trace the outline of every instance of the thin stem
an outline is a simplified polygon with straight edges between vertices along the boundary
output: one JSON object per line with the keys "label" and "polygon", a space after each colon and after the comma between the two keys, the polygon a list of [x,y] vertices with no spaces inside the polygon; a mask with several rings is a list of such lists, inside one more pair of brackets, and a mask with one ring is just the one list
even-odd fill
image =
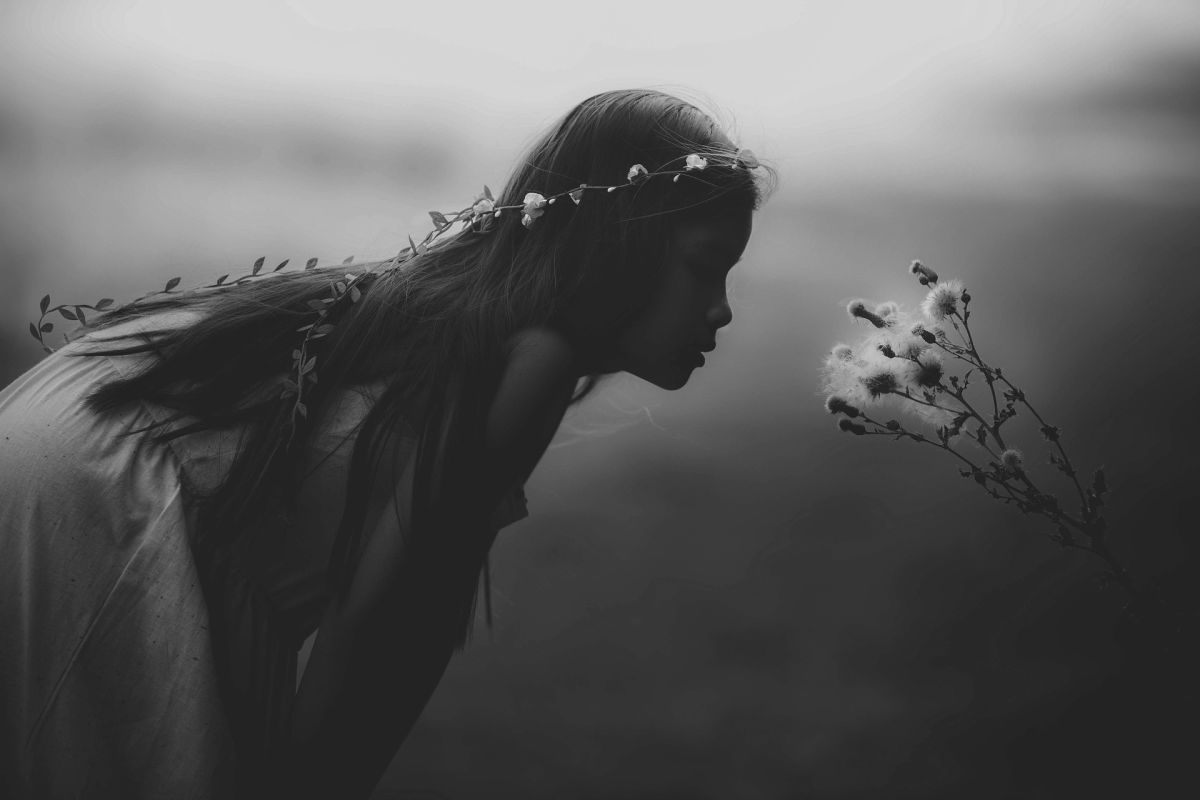
{"label": "thin stem", "polygon": [[[1074,517],[1057,506],[1047,509],[1037,499],[1045,495],[1025,477],[1026,482],[1030,487],[1030,491],[1025,491],[991,475],[984,471],[976,464],[946,442],[935,441],[921,434],[911,432],[902,427],[893,429],[864,413],[862,419],[875,426],[880,430],[868,431],[866,435],[888,435],[900,438],[909,438],[920,443],[926,443],[953,455],[969,467],[972,474],[982,475],[985,480],[979,484],[994,497],[1004,500],[986,485],[986,480],[990,480],[1006,490],[1015,502],[1023,503],[1026,511],[1036,513],[1058,524],[1067,524],[1088,536],[1089,545],[1099,545],[1103,548],[1103,542],[1095,537],[1087,523]],[[1110,554],[1106,556],[1088,547],[1089,551],[1095,552],[1112,565],[1117,563]],[[913,401],[926,405],[932,405],[914,398]]]}
{"label": "thin stem", "polygon": [[983,418],[981,414],[965,399],[965,388],[959,388],[954,390],[946,389],[949,393],[961,402],[967,410],[994,439],[1002,450],[1008,449],[1004,440],[997,427],[993,425],[989,425]]}
{"label": "thin stem", "polygon": [[[995,377],[993,372],[984,362],[974,342],[967,318],[970,312],[960,315],[971,352],[984,372],[984,377],[987,382],[993,404],[993,419],[994,431],[998,433],[999,423],[999,404],[994,388]],[[953,314],[958,315],[957,310]]]}
{"label": "thin stem", "polygon": [[937,442],[921,434],[911,432],[902,427],[894,430],[863,413],[862,418],[866,421],[882,429],[874,433],[910,438],[919,443],[927,443],[939,449],[945,450],[961,460],[971,468],[973,473],[982,471],[975,463],[945,443]]}
{"label": "thin stem", "polygon": [[[1053,441],[1068,470],[1067,474],[1074,485],[1081,503],[1085,509],[1090,507],[1081,485],[1078,480],[1076,470],[1060,440],[1056,434]],[[1002,374],[998,378],[1015,392],[1022,403],[1028,409],[1043,428],[1051,428],[1028,400],[1023,392],[1018,389],[1007,377]]]}
{"label": "thin stem", "polygon": [[[949,390],[941,382],[936,386],[964,404],[967,409],[955,409],[917,398],[908,390],[892,393],[905,398],[911,402],[929,407],[949,413],[959,414],[965,410],[972,414],[975,418],[979,419],[978,413],[973,411],[961,396]],[[999,457],[987,444],[976,439],[975,441],[986,450],[994,459]],[[986,423],[980,420],[980,424],[986,427]]]}

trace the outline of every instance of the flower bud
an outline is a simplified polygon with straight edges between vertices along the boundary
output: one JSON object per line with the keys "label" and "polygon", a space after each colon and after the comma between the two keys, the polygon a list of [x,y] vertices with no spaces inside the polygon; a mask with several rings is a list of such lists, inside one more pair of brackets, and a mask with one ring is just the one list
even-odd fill
{"label": "flower bud", "polygon": [[935,344],[937,339],[935,334],[925,329],[924,326],[918,323],[911,328],[911,333],[915,336],[919,336],[924,341],[929,344]]}
{"label": "flower bud", "polygon": [[914,260],[911,264],[909,269],[910,273],[917,276],[922,285],[926,285],[939,282],[937,273],[918,260]]}
{"label": "flower bud", "polygon": [[852,433],[856,435],[862,435],[867,432],[865,426],[854,422],[847,418],[843,417],[838,420],[838,428],[842,431]]}
{"label": "flower bud", "polygon": [[539,193],[530,192],[525,195],[523,201],[523,209],[522,224],[531,228],[533,223],[545,213],[545,208],[547,204],[546,198]]}
{"label": "flower bud", "polygon": [[880,328],[886,327],[887,323],[883,319],[873,312],[867,309],[866,304],[861,300],[854,300],[848,304],[847,311],[852,318],[862,318],[872,323],[875,327]]}
{"label": "flower bud", "polygon": [[890,344],[886,343],[878,345],[877,349],[887,358],[895,358],[896,354]]}
{"label": "flower bud", "polygon": [[855,417],[859,416],[860,412],[857,408],[850,404],[842,397],[836,395],[832,395],[826,399],[825,406],[827,411],[832,414],[842,413],[849,417]]}

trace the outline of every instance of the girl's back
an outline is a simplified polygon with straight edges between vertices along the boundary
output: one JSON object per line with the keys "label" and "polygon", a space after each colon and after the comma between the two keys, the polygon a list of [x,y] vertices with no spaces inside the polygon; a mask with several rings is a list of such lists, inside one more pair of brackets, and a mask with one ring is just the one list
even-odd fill
{"label": "girl's back", "polygon": [[[220,485],[232,463],[242,431],[236,428],[205,431],[162,443],[131,433],[166,418],[167,410],[142,402],[112,414],[96,415],[83,401],[97,385],[138,372],[148,355],[73,357],[90,344],[85,338],[52,354],[0,392],[0,583],[6,590],[0,609],[0,705],[4,710],[0,781],[13,782],[11,794],[73,795],[85,789],[154,796],[221,796],[234,775],[230,725],[254,728],[263,748],[284,734],[296,683],[296,653],[316,628],[327,601],[326,568],[342,511],[354,435],[383,386],[355,386],[342,391],[308,443],[295,511],[266,522],[231,546],[196,560],[198,517],[195,497]],[[193,313],[174,312],[147,320],[122,323],[99,334],[105,338],[137,329],[189,324]],[[526,515],[523,494],[517,491],[498,508],[492,522],[499,528]],[[404,461],[394,490],[405,509],[412,484],[412,460]],[[401,435],[400,452],[415,453],[415,426]],[[222,693],[236,711],[227,722],[219,712]]]}
{"label": "girl's back", "polygon": [[156,421],[152,409],[142,404],[119,414],[99,416],[83,404],[88,392],[133,366],[125,359],[68,357],[78,344],[47,357],[0,393],[0,584],[5,589],[0,611],[0,718],[4,727],[0,772],[6,796],[129,796],[212,797],[228,795],[233,784],[234,750],[221,708],[208,633],[209,621],[197,569],[191,556],[179,460],[170,448],[128,433]]}

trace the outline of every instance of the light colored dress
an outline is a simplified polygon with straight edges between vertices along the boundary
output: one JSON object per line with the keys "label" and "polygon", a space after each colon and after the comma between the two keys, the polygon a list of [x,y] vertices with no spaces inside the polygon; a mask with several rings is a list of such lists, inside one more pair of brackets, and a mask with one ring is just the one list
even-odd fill
{"label": "light colored dress", "polygon": [[[340,514],[354,431],[371,406],[372,386],[345,391],[312,440],[296,525],[256,537],[255,545],[236,548],[208,579],[218,590],[207,604],[192,548],[197,528],[188,493],[215,485],[224,475],[237,442],[236,431],[208,432],[161,443],[132,432],[164,417],[165,410],[143,402],[100,417],[85,407],[84,398],[101,383],[134,373],[145,356],[71,356],[87,346],[84,339],[53,353],[0,392],[0,797],[232,798],[236,769],[230,710],[219,694],[212,627],[226,631],[216,647],[237,676],[231,691],[237,711],[264,721],[266,739],[285,728],[296,686],[297,651],[317,627],[326,599],[324,577]],[[520,489],[503,501],[491,520],[497,529],[528,515]],[[414,448],[402,472],[400,495],[410,497]]]}

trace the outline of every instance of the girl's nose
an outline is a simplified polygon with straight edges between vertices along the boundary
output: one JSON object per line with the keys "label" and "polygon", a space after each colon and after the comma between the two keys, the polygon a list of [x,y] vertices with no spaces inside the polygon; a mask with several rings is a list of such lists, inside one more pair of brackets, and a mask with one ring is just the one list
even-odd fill
{"label": "girl's nose", "polygon": [[718,303],[710,308],[707,315],[707,321],[710,327],[714,330],[730,324],[732,317],[732,311],[729,305],[727,298],[722,297]]}

